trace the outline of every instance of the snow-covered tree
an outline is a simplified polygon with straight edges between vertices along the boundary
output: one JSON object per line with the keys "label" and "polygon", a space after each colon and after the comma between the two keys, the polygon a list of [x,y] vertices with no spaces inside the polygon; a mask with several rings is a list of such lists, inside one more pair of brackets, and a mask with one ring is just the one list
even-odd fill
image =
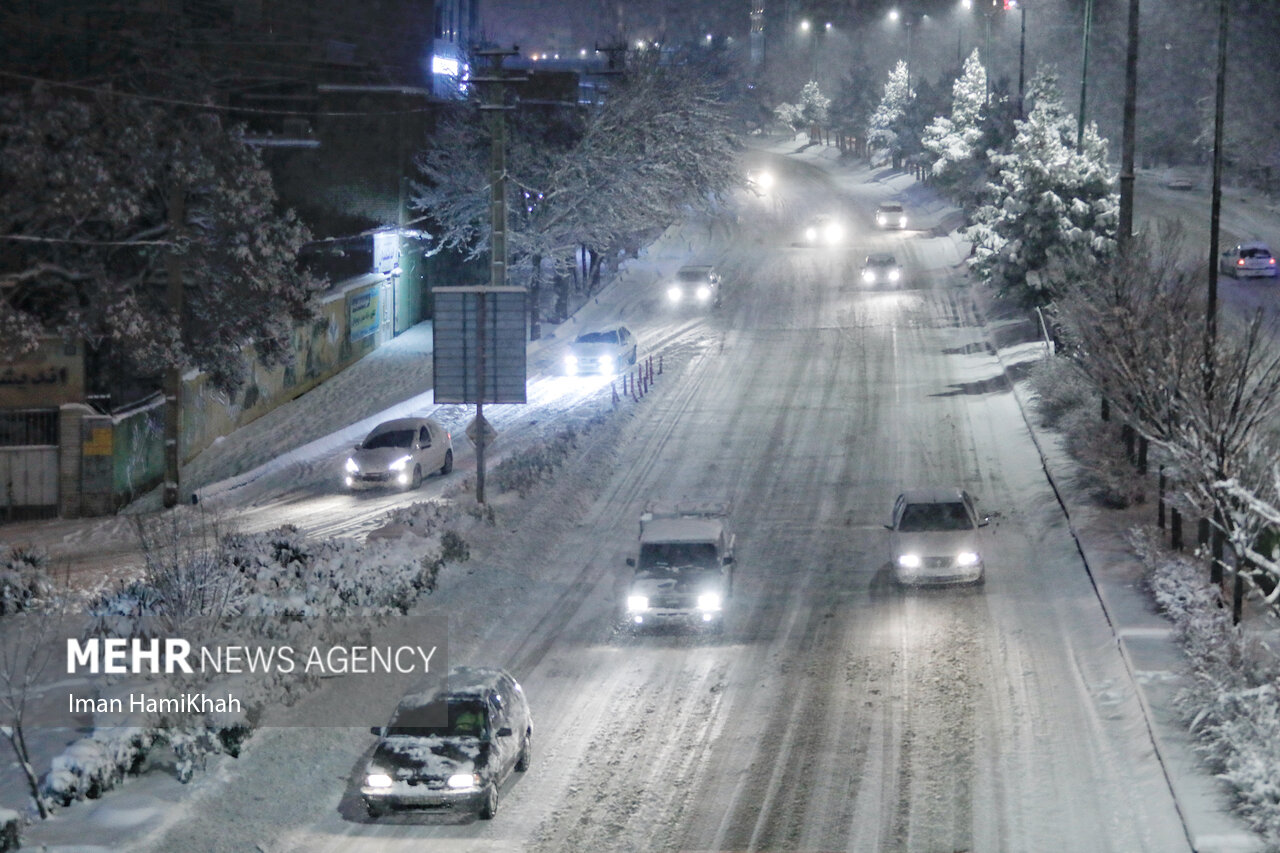
{"label": "snow-covered tree", "polygon": [[809,131],[816,126],[826,126],[829,122],[829,110],[831,99],[822,94],[819,83],[811,80],[802,87],[799,100],[796,104],[784,103],[775,107],[775,116],[781,122],[791,127],[793,131]]}
{"label": "snow-covered tree", "polygon": [[925,130],[922,141],[923,147],[933,158],[932,173],[943,189],[952,193],[963,192],[981,173],[982,143],[984,138],[983,123],[987,92],[986,72],[976,48],[965,61],[961,74],[955,81],[952,88],[953,102],[950,116],[937,116]]}
{"label": "snow-covered tree", "polygon": [[871,147],[886,152],[896,166],[900,164],[904,146],[904,122],[910,102],[914,99],[916,93],[909,87],[908,67],[905,61],[899,61],[889,74],[881,100],[870,118],[868,130],[868,142]]}
{"label": "snow-covered tree", "polygon": [[1219,527],[1236,560],[1275,603],[1280,601],[1280,559],[1259,541],[1266,527],[1280,528],[1280,484],[1276,480],[1277,445],[1270,425],[1280,413],[1280,355],[1260,314],[1243,323],[1226,322],[1206,354],[1201,272],[1177,266],[1169,259],[1182,257],[1180,229],[1167,225],[1160,230],[1158,252],[1148,238],[1136,239],[1127,252],[1096,268],[1094,275],[1062,283],[1053,310],[1070,345],[1073,363],[1128,424],[1168,454],[1181,490],[1192,506]]}
{"label": "snow-covered tree", "polygon": [[1106,143],[1091,124],[1085,130],[1081,152],[1075,150],[1076,120],[1064,109],[1054,73],[1042,71],[1032,80],[1027,92],[1034,105],[1027,119],[1016,123],[1017,133],[1010,152],[992,158],[1000,170],[998,179],[988,187],[988,202],[977,209],[968,235],[975,246],[971,266],[981,279],[993,283],[999,294],[1034,305],[1050,302],[1054,278],[1086,267],[1114,253],[1119,198],[1114,189],[1114,178],[1107,161]]}
{"label": "snow-covered tree", "polygon": [[[247,367],[246,348],[252,346],[265,365],[280,363],[291,356],[290,337],[297,324],[312,319],[320,282],[297,267],[297,253],[310,234],[291,212],[279,213],[271,179],[258,155],[212,113],[177,110],[121,95],[102,94],[90,99],[65,98],[39,88],[29,93],[0,98],[0,262],[0,345],[9,357],[34,348],[43,335],[82,340],[102,360],[127,364],[135,374],[153,375],[171,367],[200,369],[221,389],[237,388]],[[177,316],[167,293],[173,261],[180,267],[184,307]]]}
{"label": "snow-covered tree", "polygon": [[[535,259],[546,258],[563,264],[582,245],[599,251],[621,247],[642,234],[669,224],[676,210],[710,211],[726,191],[742,181],[736,162],[737,139],[728,113],[710,82],[681,68],[653,65],[636,67],[612,85],[605,103],[576,125],[570,120],[552,144],[538,127],[547,120],[510,119],[507,170],[512,215],[507,236],[511,268],[536,273]],[[457,250],[477,259],[489,250],[489,211],[488,132],[474,112],[460,113],[451,126],[434,136],[416,160],[423,180],[415,185],[412,205],[432,219],[433,251]]]}

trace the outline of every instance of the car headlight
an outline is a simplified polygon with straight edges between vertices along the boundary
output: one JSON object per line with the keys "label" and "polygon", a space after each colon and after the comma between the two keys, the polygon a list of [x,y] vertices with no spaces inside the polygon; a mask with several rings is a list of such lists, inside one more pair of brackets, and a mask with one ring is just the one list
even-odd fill
{"label": "car headlight", "polygon": [[805,238],[807,242],[814,242],[817,237],[817,230],[813,227],[807,227],[804,233]]}
{"label": "car headlight", "polygon": [[627,611],[633,613],[644,612],[649,609],[649,600],[647,596],[643,595],[629,595],[627,599]]}
{"label": "car headlight", "polygon": [[607,373],[612,372],[614,360],[612,356],[605,355],[601,357],[599,361],[602,371]]}
{"label": "car headlight", "polygon": [[700,285],[696,291],[696,296],[698,300],[704,302],[708,300],[711,294],[711,288],[707,285]]}
{"label": "car headlight", "polygon": [[672,302],[678,302],[683,298],[682,289],[678,286],[673,286],[668,289],[667,293],[668,299]]}
{"label": "car headlight", "polygon": [[392,786],[393,780],[389,775],[381,773],[368,774],[365,781],[366,786],[372,788],[388,788]]}
{"label": "car headlight", "polygon": [[904,554],[899,556],[897,561],[900,566],[911,569],[919,568],[921,564],[921,559],[919,555],[913,554]]}
{"label": "car headlight", "polygon": [[447,786],[452,789],[457,789],[478,788],[480,785],[480,778],[478,774],[452,774],[447,781]]}
{"label": "car headlight", "polygon": [[905,228],[907,224],[907,217],[904,215],[899,218],[899,226]]}
{"label": "car headlight", "polygon": [[888,277],[890,281],[897,282],[900,278],[900,271],[896,269],[892,269],[889,273]]}
{"label": "car headlight", "polygon": [[882,214],[878,214],[877,217],[877,224],[884,225],[886,221],[886,217]]}
{"label": "car headlight", "polygon": [[829,224],[824,231],[824,236],[827,242],[833,244],[839,242],[842,238],[843,234],[843,230],[841,226],[837,224]]}
{"label": "car headlight", "polygon": [[722,599],[719,593],[713,592],[700,593],[697,599],[697,607],[699,611],[706,612],[715,612],[721,610],[722,606]]}
{"label": "car headlight", "polygon": [[979,554],[972,552],[962,552],[957,555],[957,564],[961,566],[971,566],[977,564],[979,560]]}
{"label": "car headlight", "polygon": [[576,356],[572,355],[567,355],[564,360],[565,371],[571,374],[576,373],[578,365],[578,360]]}
{"label": "car headlight", "polygon": [[345,469],[348,473],[353,474],[359,473],[359,466],[351,456],[346,460]]}
{"label": "car headlight", "polygon": [[868,269],[863,271],[862,276],[863,281],[869,283],[874,283],[876,276],[873,270]]}
{"label": "car headlight", "polygon": [[413,458],[409,455],[406,455],[397,459],[389,464],[389,470],[394,471],[403,471],[408,463]]}

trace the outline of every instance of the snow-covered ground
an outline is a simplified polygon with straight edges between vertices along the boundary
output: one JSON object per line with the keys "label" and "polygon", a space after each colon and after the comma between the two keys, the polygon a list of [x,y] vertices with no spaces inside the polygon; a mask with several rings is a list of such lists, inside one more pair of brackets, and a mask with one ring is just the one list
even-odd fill
{"label": "snow-covered ground", "polygon": [[[1170,703],[1183,671],[1166,622],[1152,610],[1120,521],[1072,492],[1066,455],[1024,415],[1025,391],[1010,394],[1001,376],[1041,351],[999,320],[960,277],[965,248],[948,233],[955,212],[903,175],[837,163],[834,150],[785,141],[749,156],[778,170],[788,190],[744,202],[736,218],[673,229],[573,318],[573,329],[624,319],[665,367],[647,398],[615,404],[607,382],[584,383],[552,375],[568,329],[530,347],[530,405],[485,408],[500,432],[494,461],[574,425],[581,454],[528,499],[494,494],[496,526],[476,519],[465,529],[473,559],[444,569],[438,590],[407,618],[373,628],[373,640],[410,639],[424,617],[447,618],[453,662],[502,663],[518,675],[530,693],[536,725],[534,770],[508,787],[494,823],[438,826],[413,817],[368,823],[353,793],[368,730],[287,727],[294,709],[280,708],[237,759],[219,758],[185,787],[161,772],[132,780],[102,800],[74,805],[27,832],[27,845],[69,850],[410,850],[579,850],[694,849],[1261,850],[1258,840],[1227,812],[1226,790],[1196,758]],[[432,403],[429,328],[421,325],[315,391],[218,443],[184,471],[185,485],[241,529],[262,530],[288,521],[315,535],[359,535],[376,527],[387,508],[438,495],[464,501],[473,459],[461,433],[470,411]],[[732,499],[738,535],[738,598],[724,639],[620,636],[612,630],[618,591],[639,508],[647,499],[691,494]],[[885,582],[882,523],[897,489],[933,479],[966,483],[997,513],[987,589],[975,595],[898,596]],[[381,418],[431,412],[454,430],[459,472],[426,482],[420,496],[346,496],[334,489],[344,451]],[[35,541],[85,575],[103,565],[124,574],[136,563],[130,525],[113,518],[0,527],[4,541]],[[719,317],[671,315],[653,286],[689,258],[721,264],[727,304]],[[853,245],[837,254],[794,248],[793,232],[805,216],[836,208],[854,223]],[[892,247],[912,277],[903,292],[864,292],[854,284],[862,254]],[[871,229],[870,212],[886,196],[905,200],[921,230],[891,236]],[[349,691],[322,684],[308,711],[349,700]],[[388,710],[398,696],[385,684],[371,697]],[[4,805],[21,805],[20,791],[6,786]]]}

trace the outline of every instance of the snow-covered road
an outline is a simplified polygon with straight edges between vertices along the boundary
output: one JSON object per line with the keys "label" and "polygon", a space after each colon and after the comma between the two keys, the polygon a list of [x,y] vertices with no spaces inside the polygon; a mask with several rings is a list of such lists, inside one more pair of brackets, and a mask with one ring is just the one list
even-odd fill
{"label": "snow-covered road", "polygon": [[[496,821],[443,825],[413,814],[370,823],[355,796],[359,768],[373,741],[366,730],[266,728],[175,805],[168,829],[137,843],[151,850],[390,851],[431,850],[965,850],[1174,851],[1190,849],[1123,660],[987,336],[979,306],[956,269],[960,259],[952,240],[922,231],[885,234],[868,227],[874,202],[908,186],[887,177],[838,186],[811,165],[776,162],[786,191],[743,208],[739,226],[715,234],[701,254],[725,268],[725,307],[706,319],[667,316],[650,289],[614,290],[594,311],[623,318],[646,340],[664,340],[666,371],[650,395],[585,435],[571,468],[528,500],[501,505],[495,534],[473,543],[471,563],[451,568],[421,611],[449,617],[451,661],[504,665],[523,680],[536,723],[533,768],[507,785]],[[688,496],[731,500],[738,539],[735,596],[723,636],[633,636],[617,631],[618,597],[644,502]],[[886,522],[893,497],[902,487],[936,483],[967,486],[998,519],[987,531],[988,580],[984,589],[900,593],[888,582]],[[265,526],[294,518],[307,529],[359,531],[358,503],[332,497],[329,459],[316,458],[310,479],[289,473],[291,491],[257,480],[247,509]],[[802,217],[839,207],[857,219],[847,248],[819,251],[792,246]],[[600,397],[547,394],[546,402],[507,414],[504,437],[604,405]],[[902,290],[866,291],[855,273],[868,250],[897,252],[909,275]],[[385,629],[411,640],[415,617]],[[323,689],[314,702],[337,701]]]}

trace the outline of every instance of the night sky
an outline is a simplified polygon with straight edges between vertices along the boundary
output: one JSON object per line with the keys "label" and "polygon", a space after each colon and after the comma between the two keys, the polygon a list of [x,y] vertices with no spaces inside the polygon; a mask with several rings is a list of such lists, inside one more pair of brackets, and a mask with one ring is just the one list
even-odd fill
{"label": "night sky", "polygon": [[710,32],[741,38],[746,36],[749,26],[750,0],[481,0],[481,18],[486,37],[499,44],[519,44],[525,51],[572,50],[616,39],[620,33],[628,39],[695,38]]}

